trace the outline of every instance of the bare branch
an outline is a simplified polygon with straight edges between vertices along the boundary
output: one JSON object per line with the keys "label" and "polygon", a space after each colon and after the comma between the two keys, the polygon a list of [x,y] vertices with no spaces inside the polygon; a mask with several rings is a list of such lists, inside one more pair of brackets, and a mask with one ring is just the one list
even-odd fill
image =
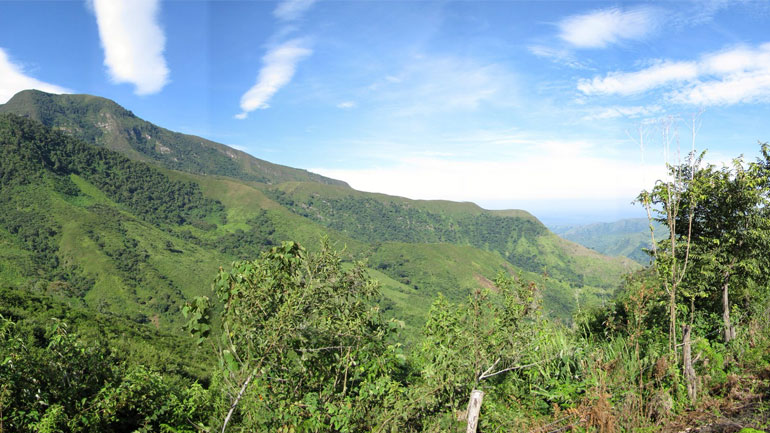
{"label": "bare branch", "polygon": [[222,433],[224,433],[231,417],[236,407],[239,402],[252,379],[255,377],[257,370],[255,369],[247,379],[244,383],[239,392],[236,398],[232,404],[228,412],[223,425],[222,429]]}
{"label": "bare branch", "polygon": [[552,356],[552,357],[528,364],[515,366],[506,368],[489,374],[486,372],[481,375],[478,380],[480,381],[487,378],[491,377],[510,371],[518,370],[532,367],[541,364],[548,362],[559,357],[563,356],[563,351],[561,351],[556,355]]}

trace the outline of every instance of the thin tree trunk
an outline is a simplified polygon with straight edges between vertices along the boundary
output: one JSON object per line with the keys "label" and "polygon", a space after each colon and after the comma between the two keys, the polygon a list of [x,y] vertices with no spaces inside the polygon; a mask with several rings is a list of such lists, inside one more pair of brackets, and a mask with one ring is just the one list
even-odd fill
{"label": "thin tree trunk", "polygon": [[697,377],[692,364],[691,329],[691,325],[685,325],[683,332],[683,364],[686,381],[687,391],[690,402],[694,403],[697,397]]}
{"label": "thin tree trunk", "polygon": [[483,400],[484,392],[480,390],[473,390],[468,404],[467,415],[467,428],[466,433],[476,433],[478,423],[480,410]]}
{"label": "thin tree trunk", "polygon": [[669,310],[670,315],[669,342],[670,349],[675,355],[676,353],[676,301],[675,303],[676,295],[675,290],[677,286],[672,286],[670,291]]}

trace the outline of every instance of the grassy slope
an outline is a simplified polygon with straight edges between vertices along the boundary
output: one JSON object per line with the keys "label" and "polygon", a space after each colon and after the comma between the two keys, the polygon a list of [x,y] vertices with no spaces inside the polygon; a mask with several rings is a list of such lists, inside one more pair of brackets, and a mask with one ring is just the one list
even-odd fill
{"label": "grassy slope", "polygon": [[[84,297],[85,304],[102,311],[125,315],[141,321],[156,318],[161,325],[177,324],[182,320],[177,311],[184,300],[190,297],[208,293],[209,282],[220,265],[228,262],[228,257],[215,251],[207,250],[171,235],[155,226],[138,219],[107,198],[98,190],[81,178],[72,176],[82,193],[74,200],[39,185],[25,187],[17,192],[35,198],[27,203],[40,212],[46,212],[61,227],[57,255],[62,266],[75,267],[79,276],[94,281]],[[118,249],[126,238],[136,240],[139,251],[146,252],[146,257],[132,273],[120,269],[120,258],[108,256],[107,251]],[[29,253],[17,247],[5,250],[2,259],[4,268],[21,269],[26,265],[24,259]],[[33,285],[42,279],[31,273],[21,278],[18,273],[5,273],[0,273],[0,282],[14,286]],[[116,212],[109,218],[91,208],[98,203]],[[166,247],[166,242],[171,242],[177,252],[170,252]],[[51,288],[54,282],[46,282]]]}
{"label": "grassy slope", "polygon": [[[384,311],[407,322],[411,326],[420,326],[429,305],[440,291],[455,302],[461,300],[475,289],[484,286],[490,287],[496,274],[501,271],[522,275],[524,279],[539,282],[543,287],[547,307],[559,317],[567,320],[576,305],[575,287],[568,282],[544,278],[541,272],[526,271],[512,264],[495,251],[486,251],[472,246],[443,243],[369,242],[358,240],[288,210],[264,194],[262,185],[225,178],[170,171],[170,176],[176,179],[194,181],[200,185],[205,195],[215,197],[225,205],[229,223],[222,230],[238,228],[253,214],[264,208],[276,228],[275,241],[291,239],[297,240],[312,249],[317,245],[320,236],[325,235],[339,248],[345,248],[348,259],[364,259],[382,284],[385,297],[382,307]],[[620,277],[618,262],[628,266],[628,270],[636,268],[633,263],[611,259],[549,234],[538,240],[543,245],[536,247],[550,255],[566,255],[571,266],[585,269],[585,283],[580,285],[578,298],[582,304],[600,302],[608,297],[618,283],[607,276]],[[475,204],[438,201],[418,201],[416,206],[433,211],[449,211],[459,208],[459,214],[474,216],[486,212]],[[342,188],[328,187],[329,195],[324,197],[343,197],[346,190],[360,197],[374,196],[399,202],[401,198],[377,194],[370,194]],[[322,193],[328,189],[318,184],[289,183],[279,187],[288,189],[305,187],[314,193]],[[521,211],[513,214],[528,217],[528,213]],[[562,262],[565,258],[553,258],[553,262]]]}
{"label": "grassy slope", "polygon": [[[220,264],[226,266],[235,258],[208,248],[204,248],[139,219],[79,176],[70,175],[81,192],[76,198],[63,195],[43,185],[25,186],[18,194],[36,198],[27,204],[38,212],[47,209],[54,222],[61,226],[57,255],[61,263],[76,268],[79,276],[93,281],[92,287],[84,294],[81,305],[106,313],[129,317],[139,322],[150,321],[166,329],[178,329],[181,319],[178,309],[184,300],[196,295],[209,294],[210,282]],[[177,173],[175,178],[197,178],[205,193],[219,197],[226,206],[228,223],[206,234],[213,237],[241,226],[254,213],[265,208],[271,220],[276,223],[276,240],[296,239],[312,248],[318,245],[319,237],[326,234],[334,244],[346,247],[349,259],[369,258],[370,274],[381,283],[383,298],[381,304],[386,316],[404,320],[407,326],[406,335],[413,335],[423,322],[425,314],[437,292],[443,292],[453,299],[459,299],[481,284],[486,286],[499,270],[513,268],[499,257],[473,248],[446,244],[413,246],[395,243],[382,245],[373,252],[372,247],[320,226],[281,207],[252,186],[234,180]],[[31,254],[20,246],[3,249],[3,271],[0,281],[3,285],[33,287],[42,283],[38,289],[57,294],[56,283],[30,275],[23,276],[13,271],[29,266],[25,259]],[[108,255],[104,250],[114,250],[125,238],[136,239],[138,250],[147,253],[135,274],[128,275],[120,269],[117,259]],[[409,259],[410,265],[382,271],[404,255]],[[92,209],[97,204],[113,211],[110,218]],[[394,275],[401,279],[405,274],[410,286],[394,279]],[[173,252],[167,248],[167,242],[173,246]]]}
{"label": "grassy slope", "polygon": [[77,333],[80,337],[90,340],[104,342],[127,359],[141,364],[156,366],[164,375],[179,376],[194,380],[208,380],[215,362],[210,346],[197,346],[192,338],[158,329],[151,324],[139,324],[133,321],[116,315],[104,314],[78,304],[71,299],[54,294],[45,294],[10,288],[0,287],[0,316],[12,320],[20,325],[30,325],[42,330],[48,329],[55,321],[61,321],[67,324],[68,331]]}

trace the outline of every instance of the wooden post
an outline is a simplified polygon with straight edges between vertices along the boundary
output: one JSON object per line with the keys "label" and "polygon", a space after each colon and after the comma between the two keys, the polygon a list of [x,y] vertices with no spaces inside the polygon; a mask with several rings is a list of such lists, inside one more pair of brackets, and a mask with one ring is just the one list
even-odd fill
{"label": "wooden post", "polygon": [[685,376],[687,384],[687,392],[691,403],[694,403],[697,397],[697,377],[694,369],[692,363],[691,331],[691,327],[685,324],[683,331],[683,363]]}
{"label": "wooden post", "polygon": [[725,272],[725,275],[723,287],[723,318],[724,328],[725,342],[728,343],[735,338],[735,328],[732,326],[730,318],[729,293],[729,276],[728,272]]}
{"label": "wooden post", "polygon": [[468,406],[467,413],[467,428],[466,433],[476,433],[479,417],[480,410],[483,400],[484,392],[480,390],[473,390],[471,394]]}

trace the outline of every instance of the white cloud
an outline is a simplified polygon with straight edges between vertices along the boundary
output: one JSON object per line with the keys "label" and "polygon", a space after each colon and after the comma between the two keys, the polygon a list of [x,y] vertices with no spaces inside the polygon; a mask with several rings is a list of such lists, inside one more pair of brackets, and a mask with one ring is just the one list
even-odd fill
{"label": "white cloud", "polygon": [[13,96],[20,91],[28,89],[35,89],[51,93],[61,94],[62,93],[72,93],[72,91],[62,87],[35,79],[25,74],[21,66],[13,63],[5,51],[0,47],[0,103],[5,103]]}
{"label": "white cloud", "polygon": [[718,75],[721,74],[729,74],[750,71],[765,70],[770,68],[770,44],[766,43],[755,49],[745,46],[740,46],[714,53],[707,54],[701,61],[701,67],[704,72]]}
{"label": "white cloud", "polygon": [[[573,143],[552,143],[542,152],[526,156],[480,160],[454,159],[435,157],[407,157],[393,165],[364,169],[333,169],[315,168],[310,171],[346,181],[356,189],[402,196],[415,199],[441,199],[457,201],[500,202],[518,200],[533,200],[594,199],[598,197],[618,199],[630,202],[638,193],[648,179],[655,179],[662,174],[662,169],[657,165],[644,166],[632,160],[622,160],[593,156],[573,147]],[[564,149],[570,150],[564,154],[559,152]]]}
{"label": "white cloud", "polygon": [[93,0],[93,7],[105,56],[104,62],[108,69],[111,79],[116,83],[130,83],[134,85],[136,94],[143,95],[159,92],[169,81],[169,71],[163,54],[165,46],[165,36],[157,21],[159,6],[159,0]]}
{"label": "white cloud", "polygon": [[344,109],[346,109],[355,108],[357,104],[356,103],[355,101],[344,101],[337,104],[337,108]]}
{"label": "white cloud", "polygon": [[274,11],[274,15],[278,18],[283,20],[290,21],[295,20],[302,16],[317,0],[283,0],[278,5]]}
{"label": "white cloud", "polygon": [[716,80],[697,84],[691,88],[675,92],[671,98],[677,102],[703,106],[718,105],[732,105],[740,103],[763,102],[770,100],[770,70],[751,73],[742,73],[727,77],[720,81]]}
{"label": "white cloud", "polygon": [[[296,71],[297,64],[304,58],[312,54],[312,50],[308,48],[306,39],[296,38],[281,43],[269,49],[262,60],[263,64],[257,79],[257,83],[241,96],[240,107],[243,111],[235,115],[235,119],[242,120],[248,118],[248,113],[258,109],[270,108],[268,102],[276,92],[290,82]],[[281,21],[288,22],[298,20],[318,0],[280,0],[272,14]],[[272,41],[282,40],[297,29],[289,23],[285,23],[273,36]]]}
{"label": "white cloud", "polygon": [[770,100],[770,43],[765,43],[755,48],[744,46],[740,46],[707,55],[703,57],[699,63],[702,79],[685,88],[673,92],[671,96],[674,101],[684,103],[699,105],[731,105],[740,103],[763,102]]}
{"label": "white cloud", "polygon": [[695,79],[698,74],[698,66],[693,62],[671,62],[665,61],[636,72],[612,72],[603,77],[595,77],[589,80],[585,79],[579,81],[578,89],[585,94],[611,94],[628,95],[640,93],[674,82],[678,82]]}
{"label": "white cloud", "polygon": [[660,88],[670,89],[665,97],[672,102],[702,106],[727,105],[770,101],[770,42],[754,47],[743,45],[703,55],[696,61],[665,61],[635,72],[612,72],[602,77],[580,80],[577,88],[586,95],[624,95],[638,94]]}
{"label": "white cloud", "polygon": [[658,105],[651,105],[647,106],[616,106],[603,108],[585,117],[585,120],[602,120],[622,117],[631,118],[648,117],[662,112],[663,108]]}
{"label": "white cloud", "polygon": [[639,40],[656,30],[662,17],[658,10],[646,7],[623,11],[617,8],[602,9],[585,14],[568,17],[559,23],[560,33],[560,38],[578,48],[603,48],[611,44],[615,44],[624,40]]}
{"label": "white cloud", "polygon": [[265,109],[269,107],[268,100],[280,89],[289,83],[295,73],[298,62],[312,53],[310,49],[306,47],[306,42],[301,39],[294,39],[283,43],[269,50],[263,58],[263,65],[259,73],[256,84],[252,87],[241,97],[240,106],[243,112],[235,116],[239,119],[245,119],[248,112],[258,109]]}

